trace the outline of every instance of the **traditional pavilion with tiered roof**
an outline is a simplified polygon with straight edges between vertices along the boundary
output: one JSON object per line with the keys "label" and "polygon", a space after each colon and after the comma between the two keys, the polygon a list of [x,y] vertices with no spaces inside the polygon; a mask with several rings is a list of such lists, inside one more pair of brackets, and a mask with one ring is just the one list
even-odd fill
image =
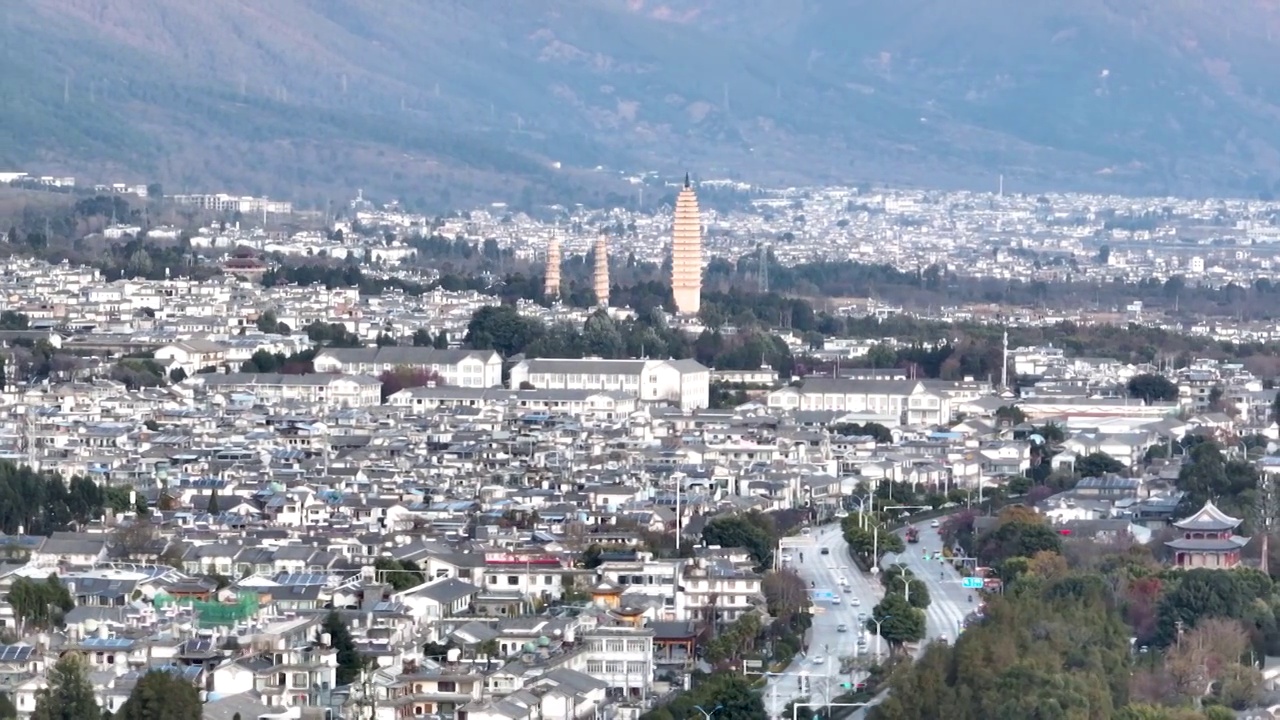
{"label": "traditional pavilion with tiered roof", "polygon": [[1165,544],[1175,552],[1175,567],[1188,569],[1195,568],[1226,569],[1237,567],[1241,561],[1241,550],[1248,542],[1248,538],[1237,535],[1236,530],[1243,521],[1229,516],[1216,507],[1212,501],[1207,501],[1201,509],[1191,516],[1173,524],[1183,536]]}

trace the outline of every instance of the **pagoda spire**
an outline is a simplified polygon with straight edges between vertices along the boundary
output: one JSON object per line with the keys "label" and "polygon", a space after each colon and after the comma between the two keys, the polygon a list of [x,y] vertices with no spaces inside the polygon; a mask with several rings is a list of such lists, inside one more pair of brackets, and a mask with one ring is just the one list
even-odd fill
{"label": "pagoda spire", "polygon": [[691,186],[690,174],[686,171],[684,183],[684,188],[690,188]]}

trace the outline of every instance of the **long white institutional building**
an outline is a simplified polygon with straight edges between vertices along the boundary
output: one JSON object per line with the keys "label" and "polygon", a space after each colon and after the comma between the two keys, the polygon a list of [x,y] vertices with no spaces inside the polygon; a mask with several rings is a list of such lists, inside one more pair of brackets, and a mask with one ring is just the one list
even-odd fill
{"label": "long white institutional building", "polygon": [[707,408],[709,403],[710,370],[693,360],[639,360],[561,359],[542,358],[525,360],[514,366],[510,373],[510,385],[514,390],[519,388],[620,391],[634,396],[641,402],[670,402],[685,410]]}

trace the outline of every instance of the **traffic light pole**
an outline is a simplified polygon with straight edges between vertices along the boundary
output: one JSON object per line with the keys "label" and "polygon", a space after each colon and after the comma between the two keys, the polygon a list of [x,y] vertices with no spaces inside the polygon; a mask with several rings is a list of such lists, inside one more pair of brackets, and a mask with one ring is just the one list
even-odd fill
{"label": "traffic light pole", "polygon": [[[816,703],[793,703],[792,716],[791,720],[798,720],[798,711],[799,707],[819,708],[843,707],[854,708],[866,707],[872,704],[868,702],[863,702],[859,703],[829,703],[824,705]],[[814,720],[818,720],[818,715],[814,714]]]}

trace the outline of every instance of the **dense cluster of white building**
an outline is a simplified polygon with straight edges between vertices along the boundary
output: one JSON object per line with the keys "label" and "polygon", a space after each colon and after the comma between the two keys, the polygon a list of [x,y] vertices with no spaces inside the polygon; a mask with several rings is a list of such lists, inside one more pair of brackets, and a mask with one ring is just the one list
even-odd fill
{"label": "dense cluster of white building", "polygon": [[[1054,472],[1101,452],[1122,463],[1124,478],[1095,478],[1040,508],[1054,521],[1084,534],[1128,532],[1141,540],[1170,517],[1178,459],[1149,463],[1150,451],[1197,433],[1231,444],[1251,435],[1275,443],[1274,391],[1238,364],[1201,360],[1168,375],[1178,397],[1150,404],[1131,398],[1126,382],[1166,368],[1070,355],[1052,347],[1010,348],[1008,374],[1039,379],[1016,395],[994,378],[917,379],[904,370],[840,368],[820,376],[781,378],[775,370],[716,371],[691,360],[513,357],[464,345],[472,313],[498,301],[478,292],[362,295],[355,288],[263,287],[247,271],[206,281],[105,281],[94,270],[13,259],[0,266],[0,310],[29,318],[29,328],[0,331],[5,376],[0,398],[0,458],[130,493],[130,508],[45,538],[17,529],[1,538],[0,596],[21,579],[58,578],[75,602],[61,630],[28,628],[8,602],[0,602],[0,686],[26,718],[56,656],[73,649],[88,657],[100,705],[114,712],[146,669],[170,666],[201,690],[208,718],[338,717],[536,720],[552,717],[635,717],[702,668],[695,647],[709,616],[722,624],[765,608],[761,576],[743,549],[698,546],[691,557],[664,557],[650,545],[655,534],[696,545],[707,520],[724,513],[806,509],[818,516],[844,511],[857,495],[894,481],[965,503],[1034,471],[1033,438],[1050,424],[1063,431]],[[783,261],[852,257],[918,268],[939,262],[995,276],[1051,277],[1013,257],[994,257],[981,238],[993,222],[1004,238],[1084,256],[1093,254],[1100,207],[1118,207],[1118,200],[812,190],[763,197],[752,213],[708,216],[705,248],[712,257],[744,252],[746,236],[769,236]],[[494,208],[435,224],[394,210],[361,210],[360,223],[513,243],[519,225],[517,254],[535,261],[553,232]],[[192,244],[302,255],[368,256],[370,243],[353,232],[275,236],[232,229],[199,233]],[[313,348],[303,329],[315,323],[340,325],[365,347],[318,349],[310,373],[246,372],[246,362],[263,353],[288,357]],[[355,684],[338,684],[336,648],[319,625],[336,609],[372,665]],[[660,259],[654,239],[671,234],[669,217],[625,218],[611,256]],[[827,338],[820,358],[855,358],[894,339]],[[712,409],[713,382],[741,384],[750,398],[734,408]],[[146,361],[162,375],[144,386],[120,379],[119,366]],[[375,262],[393,266],[414,252],[398,239],[377,243]],[[38,382],[22,382],[45,342],[61,358]],[[583,321],[584,311],[521,305],[521,312],[547,320]],[[421,330],[448,347],[378,346],[378,338],[408,339]],[[1186,204],[1182,214],[1251,212],[1251,206]],[[387,373],[430,379],[387,392]],[[1082,220],[1047,240],[1036,223]],[[583,567],[582,551],[601,548],[598,567]],[[855,431],[869,423],[887,430],[888,438]],[[806,341],[784,330],[782,339],[799,351]],[[565,236],[566,252],[593,238]],[[392,580],[409,563],[412,582]]]}

